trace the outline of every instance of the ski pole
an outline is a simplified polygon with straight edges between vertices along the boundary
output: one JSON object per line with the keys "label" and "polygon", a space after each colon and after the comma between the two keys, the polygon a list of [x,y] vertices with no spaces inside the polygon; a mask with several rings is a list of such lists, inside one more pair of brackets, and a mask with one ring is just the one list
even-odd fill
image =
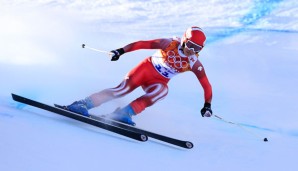
{"label": "ski pole", "polygon": [[[229,121],[226,120],[221,117],[220,117],[217,115],[213,115],[213,116],[222,121],[226,123],[232,124],[237,126],[243,130],[249,133],[258,139],[259,139],[263,138],[258,135],[252,132],[247,129],[244,128],[241,124]],[[266,138],[264,138],[263,141],[266,142],[269,140]]]}
{"label": "ski pole", "polygon": [[87,46],[84,44],[82,44],[82,48],[84,48],[88,49],[102,53],[104,53],[110,55],[111,53],[107,51],[94,48]]}

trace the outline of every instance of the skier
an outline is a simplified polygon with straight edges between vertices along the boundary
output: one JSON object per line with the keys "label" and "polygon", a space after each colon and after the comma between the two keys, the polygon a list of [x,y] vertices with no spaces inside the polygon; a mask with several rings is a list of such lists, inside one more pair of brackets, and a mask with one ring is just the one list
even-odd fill
{"label": "skier", "polygon": [[203,49],[206,37],[202,29],[198,27],[194,26],[187,29],[181,39],[177,37],[171,38],[165,38],[143,41],[137,41],[129,44],[121,48],[111,51],[111,61],[117,61],[122,54],[141,49],[159,49],[156,53],[145,59],[129,72],[121,83],[117,87],[106,89],[91,95],[81,100],[75,102],[65,107],[66,109],[87,116],[89,116],[88,110],[92,108],[97,107],[106,102],[126,95],[141,85],[145,93],[145,94],[131,102],[125,107],[116,109],[114,112],[105,116],[112,119],[132,125],[136,125],[132,120],[132,116],[139,114],[147,107],[152,105],[166,96],[168,92],[168,88],[167,84],[172,77],[180,73],[187,71],[191,71],[195,74],[204,90],[204,98],[205,102],[201,112],[202,117],[210,117],[212,114],[211,106],[212,94],[212,88],[206,75],[205,70],[198,58],[199,52]]}

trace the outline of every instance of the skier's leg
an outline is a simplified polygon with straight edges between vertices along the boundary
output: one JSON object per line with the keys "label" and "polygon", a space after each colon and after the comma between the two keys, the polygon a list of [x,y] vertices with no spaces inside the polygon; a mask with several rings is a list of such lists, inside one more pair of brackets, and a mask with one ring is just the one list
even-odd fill
{"label": "skier's leg", "polygon": [[143,88],[146,93],[146,94],[138,98],[123,108],[119,108],[115,110],[112,114],[106,115],[111,119],[116,120],[127,124],[134,125],[136,124],[132,121],[132,116],[137,114],[141,112],[147,107],[148,107],[152,105],[156,102],[162,99],[166,96],[168,92],[168,88],[166,83],[155,83],[148,86],[143,86]]}
{"label": "skier's leg", "polygon": [[138,98],[132,102],[130,104],[135,114],[141,113],[145,108],[150,106],[162,99],[168,94],[168,87],[166,83],[155,83],[147,86],[143,86],[143,88],[146,93],[146,94]]}
{"label": "skier's leg", "polygon": [[113,88],[106,89],[99,92],[93,94],[88,97],[92,101],[94,106],[92,107],[96,107],[99,106],[104,103],[114,99],[122,97],[134,90],[137,86],[133,85],[130,80],[131,79],[126,79],[122,81],[117,87]]}
{"label": "skier's leg", "polygon": [[99,106],[104,103],[113,99],[121,97],[129,93],[135,89],[137,87],[130,83],[129,79],[124,79],[120,84],[120,85],[114,88],[106,89],[101,91],[97,93],[95,93],[89,96],[84,99],[77,101],[76,101],[70,105],[66,106],[67,109],[74,112],[87,116],[89,116],[88,110],[95,107]]}

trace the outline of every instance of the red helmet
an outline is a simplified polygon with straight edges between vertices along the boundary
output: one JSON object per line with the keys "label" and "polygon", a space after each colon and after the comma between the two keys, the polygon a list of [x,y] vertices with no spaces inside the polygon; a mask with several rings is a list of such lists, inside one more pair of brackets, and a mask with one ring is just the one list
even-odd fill
{"label": "red helmet", "polygon": [[198,45],[202,47],[200,48],[203,48],[205,44],[206,38],[206,37],[203,31],[200,27],[194,26],[192,27],[191,27],[187,29],[182,37],[181,41],[181,45],[186,44],[189,39],[192,43],[194,43]]}

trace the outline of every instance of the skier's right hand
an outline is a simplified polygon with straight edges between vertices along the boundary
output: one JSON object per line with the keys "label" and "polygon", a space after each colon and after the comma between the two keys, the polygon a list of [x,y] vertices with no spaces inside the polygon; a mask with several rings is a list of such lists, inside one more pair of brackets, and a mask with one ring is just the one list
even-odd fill
{"label": "skier's right hand", "polygon": [[110,51],[111,61],[117,61],[121,55],[125,53],[124,49],[122,48],[118,48],[120,49],[112,50],[111,53]]}

